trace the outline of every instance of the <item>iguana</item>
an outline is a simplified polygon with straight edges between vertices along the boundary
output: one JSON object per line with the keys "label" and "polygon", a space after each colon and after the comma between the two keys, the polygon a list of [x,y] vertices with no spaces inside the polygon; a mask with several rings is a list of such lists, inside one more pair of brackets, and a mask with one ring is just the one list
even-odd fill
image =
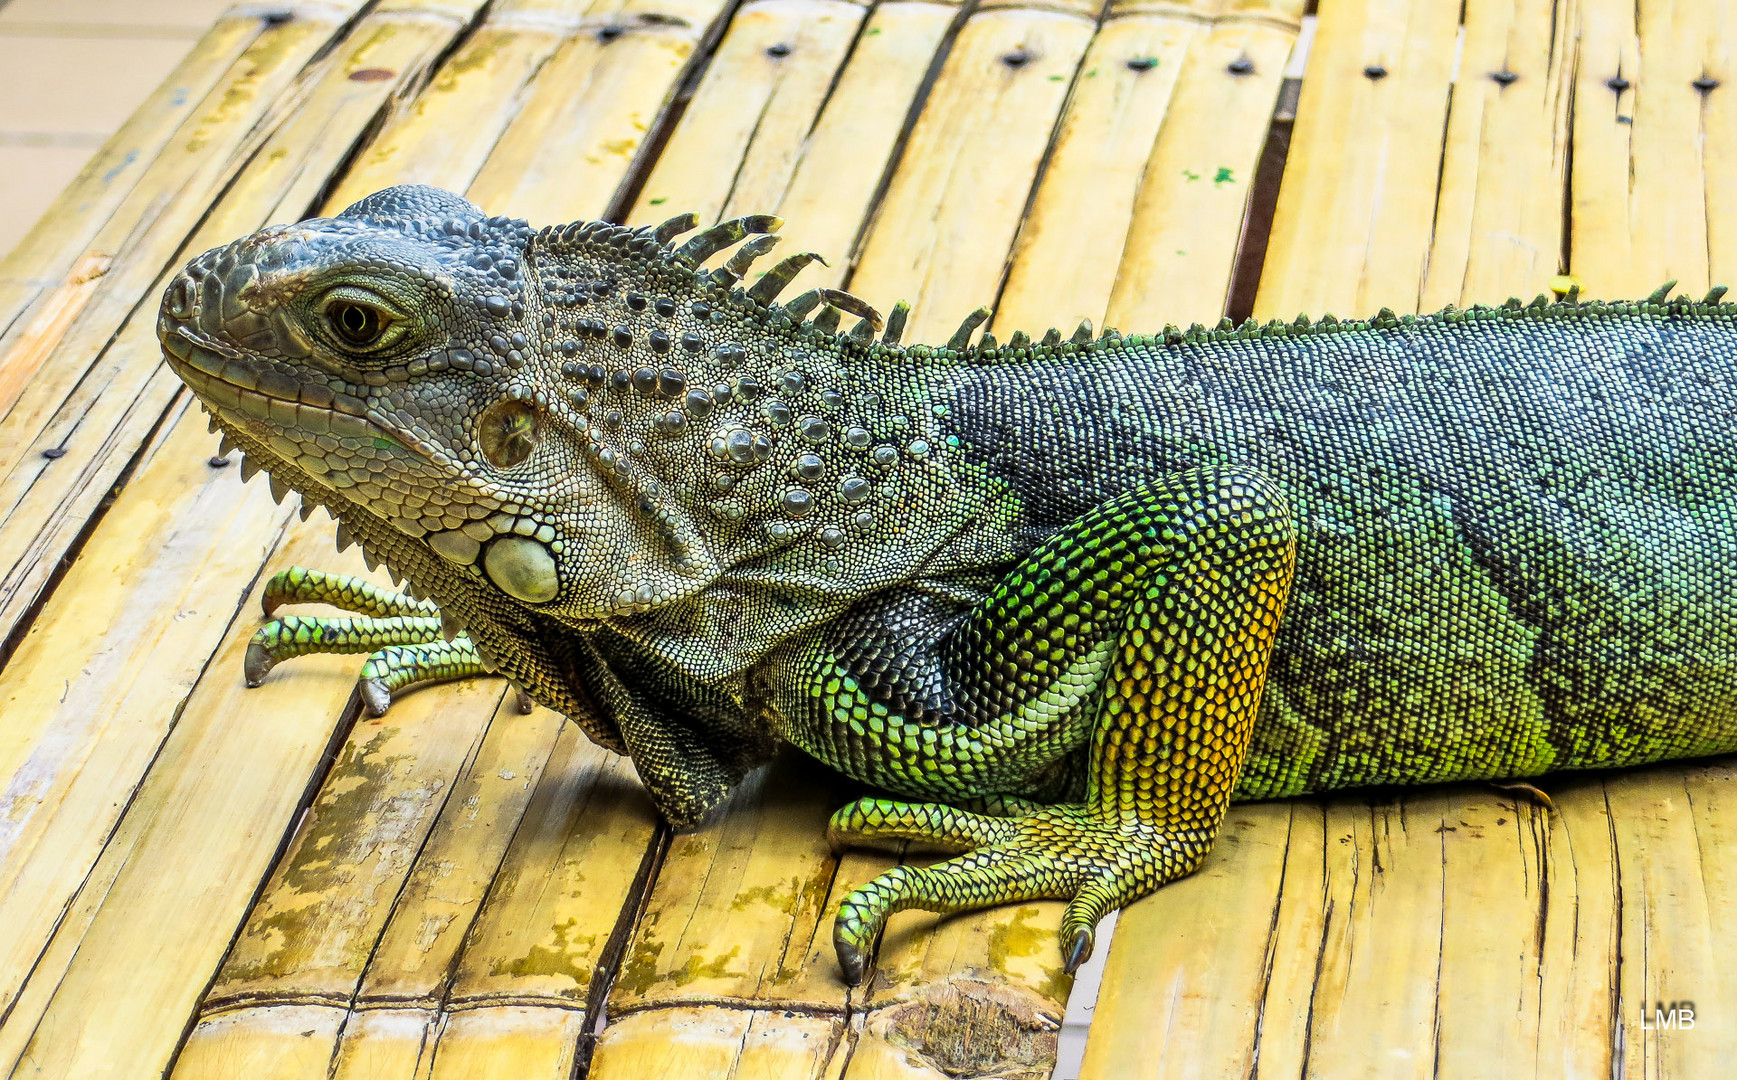
{"label": "iguana", "polygon": [[949,912],[1038,897],[1067,899],[1061,946],[1070,971],[1090,953],[1099,917],[1198,866],[1231,802],[1363,785],[1515,777],[1737,750],[1737,305],[1654,296],[1641,303],[1546,302],[1345,321],[1221,325],[1145,336],[971,337],[989,313],[976,311],[945,346],[899,345],[905,317],[828,288],[777,299],[814,254],[788,257],[750,282],[750,265],[776,243],[777,218],[744,216],[697,231],[693,214],[639,229],[596,221],[536,229],[430,187],[394,187],[332,217],[270,228],[195,258],[167,287],[158,327],[167,358],[253,469],[337,517],[339,535],[409,582],[405,596],[303,569],[277,576],[265,602],[330,600],[367,618],[277,620],[249,648],[250,683],[283,657],[311,651],[372,651],[362,689],[374,709],[411,683],[496,670],[635,764],[658,807],[676,827],[695,824],[782,741],[896,797],[854,801],[831,819],[837,842],[919,841],[958,854],[933,866],[898,865],[842,902],[834,937],[844,976],[859,983],[885,918],[907,907]]}

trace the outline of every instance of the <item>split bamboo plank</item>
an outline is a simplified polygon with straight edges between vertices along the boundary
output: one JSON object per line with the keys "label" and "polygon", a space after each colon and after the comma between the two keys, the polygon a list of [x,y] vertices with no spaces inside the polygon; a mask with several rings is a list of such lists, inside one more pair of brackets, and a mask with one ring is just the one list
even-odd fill
{"label": "split bamboo plank", "polygon": [[789,1077],[835,1078],[848,1053],[843,1042],[843,1018],[800,1015],[771,1016],[766,1013],[715,1006],[703,1006],[690,1009],[657,1009],[634,1013],[610,1023],[599,1042],[608,1051],[597,1056],[588,1075],[591,1080],[633,1080],[646,1076],[695,1077],[730,1077],[734,1080],[772,1080]]}
{"label": "split bamboo plank", "polygon": [[767,212],[778,203],[788,185],[803,143],[864,20],[865,6],[852,0],[752,0],[737,12],[627,219],[627,224],[657,223],[679,212],[695,211],[704,225],[742,213]]}
{"label": "split bamboo plank", "polygon": [[[18,244],[0,257],[0,356],[5,356],[8,332],[40,298],[63,286],[63,278],[79,264],[94,257],[107,260],[113,252],[92,250],[88,245],[105,226],[190,115],[200,108],[209,94],[269,26],[257,11],[231,11],[222,15],[183,58],[165,81],[140,105],[116,133],[109,138]],[[13,398],[4,393],[6,369],[16,361],[0,360],[0,414]]]}
{"label": "split bamboo plank", "polygon": [[1575,54],[1575,5],[1554,0],[1486,1],[1466,6],[1464,45],[1449,114],[1434,228],[1420,307],[1425,312],[1518,296],[1528,300],[1549,290],[1562,265],[1565,192]]}
{"label": "split bamboo plank", "polygon": [[[162,720],[173,719],[151,768],[47,944],[0,1033],[0,1065],[15,1075],[141,1076],[165,1071],[190,1013],[271,862],[271,857],[354,689],[355,668],[350,657],[315,657],[299,665],[298,678],[248,692],[238,676],[248,636],[230,627],[209,666],[228,677],[200,680],[175,713],[171,704],[151,710]],[[328,526],[290,525],[270,564],[272,568],[313,560],[332,566]],[[120,497],[143,500],[183,487],[161,453]],[[75,608],[85,597],[61,590],[50,604]],[[342,559],[335,569],[359,573],[359,559]],[[237,520],[270,518],[257,506]]]}
{"label": "split bamboo plank", "polygon": [[545,1005],[582,1012],[590,1005],[595,974],[605,960],[622,911],[630,905],[658,829],[656,814],[626,759],[589,743],[573,724],[562,726],[553,752],[458,959],[447,998],[454,1008],[514,1003]]}
{"label": "split bamboo plank", "polygon": [[1612,1050],[1619,1038],[1615,1006],[1619,940],[1616,855],[1610,843],[1611,823],[1605,782],[1596,777],[1565,777],[1550,784],[1557,811],[1546,817],[1546,891],[1539,892],[1541,907],[1539,1046],[1514,1050],[1513,1057],[1535,1064],[1537,1076],[1613,1076]]}
{"label": "split bamboo plank", "polygon": [[603,216],[670,100],[698,45],[727,8],[721,0],[602,0],[588,10],[584,30],[568,38],[542,67],[523,96],[521,108],[467,194],[491,210],[547,225]]}
{"label": "split bamboo plank", "polygon": [[[1261,1034],[1263,995],[1291,833],[1293,804],[1278,802],[1233,805],[1212,853],[1199,871],[1121,912],[1103,975],[1082,1073],[1082,1077],[1193,1076],[1204,1078],[1252,1075],[1257,1048],[1272,1038]],[[1279,1018],[1301,1003],[1265,1001]]]}
{"label": "split bamboo plank", "polygon": [[1706,32],[1700,43],[1704,68],[1702,77],[1718,84],[1701,94],[1699,131],[1706,198],[1708,248],[1711,284],[1737,287],[1737,204],[1723,195],[1737,186],[1737,91],[1737,12],[1728,4],[1708,5]]}
{"label": "split bamboo plank", "polygon": [[329,1080],[427,1080],[435,1037],[435,1016],[424,1009],[398,1009],[379,1008],[353,1012],[346,1021],[337,1053],[330,1064]]}
{"label": "split bamboo plank", "polygon": [[503,695],[499,680],[472,680],[457,684],[444,695],[409,694],[383,717],[360,719],[352,728],[296,834],[230,950],[203,1004],[207,1013],[237,1003],[283,1000],[350,1004],[413,863],[455,787],[454,780],[476,755],[488,720]]}
{"label": "split bamboo plank", "polygon": [[[276,1005],[216,1017],[198,1025],[178,1055],[176,1074],[266,1080],[297,1080],[302,1077],[326,1077],[330,1066],[332,1050],[345,1016],[343,1009],[312,1005]],[[259,1036],[266,1031],[273,1037],[263,1040]]]}
{"label": "split bamboo plank", "polygon": [[772,206],[785,219],[784,242],[790,251],[815,251],[826,261],[806,267],[790,287],[792,296],[811,286],[841,287],[848,273],[855,243],[903,136],[908,116],[942,45],[958,18],[963,5],[915,0],[887,0],[875,6],[813,130],[801,148],[788,190]]}
{"label": "split bamboo plank", "polygon": [[[0,801],[7,809],[0,828],[0,976],[0,1015],[12,1007],[55,928],[173,725],[173,710],[199,677],[207,659],[234,630],[237,580],[246,581],[283,527],[283,516],[257,488],[243,493],[232,468],[212,469],[204,426],[196,416],[150,447],[137,479],[110,510],[111,527],[94,533],[60,587],[64,602],[49,604],[37,619],[0,675]],[[10,1030],[19,1016],[14,1009],[3,1030]]]}
{"label": "split bamboo plank", "polygon": [[564,1080],[574,1076],[585,1019],[583,1012],[544,1007],[504,1005],[456,1012],[447,1020],[432,1062],[431,1080],[526,1080],[531,1077]]}
{"label": "split bamboo plank", "polygon": [[[557,742],[566,735],[567,719],[543,708],[521,717],[515,702],[498,706],[477,755],[458,781],[454,796],[421,849],[368,960],[358,995],[363,1002],[436,1006],[445,998],[462,945],[519,829],[531,801],[552,759],[559,770],[569,768],[569,749],[557,754]],[[425,693],[443,712],[451,710],[451,695]],[[548,816],[552,809],[546,797],[537,812]]]}
{"label": "split bamboo plank", "polygon": [[[1699,840],[1694,805],[1697,790],[1717,784],[1702,768],[1678,768],[1643,774],[1609,778],[1610,841],[1617,854],[1622,944],[1616,980],[1616,1022],[1624,1035],[1617,1067],[1625,1076],[1652,1078],[1714,1076],[1727,1069],[1737,1023],[1730,1019],[1737,1006],[1737,986],[1729,985],[1728,945],[1722,950],[1714,936],[1704,861],[1709,856],[1729,863],[1728,853],[1705,851]],[[1690,1000],[1696,1013],[1696,1028],[1683,1032],[1666,1026],[1664,1012]]]}
{"label": "split bamboo plank", "polygon": [[1084,319],[1096,327],[1104,324],[1104,305],[1115,282],[1150,150],[1164,121],[1192,44],[1206,33],[1219,6],[1218,0],[1197,0],[1193,3],[1156,5],[1114,4],[1087,52],[1029,213],[1021,225],[1011,268],[991,326],[1002,337],[1020,328],[1037,336],[1053,325],[1068,333]]}
{"label": "split bamboo plank", "polygon": [[1579,5],[1578,56],[1572,126],[1573,163],[1571,168],[1570,273],[1589,297],[1624,298],[1637,289],[1644,295],[1661,282],[1643,285],[1651,268],[1632,265],[1630,208],[1632,181],[1628,164],[1633,148],[1636,83],[1642,75],[1633,7],[1596,0],[1581,0]]}
{"label": "split bamboo plank", "polygon": [[[58,560],[181,388],[163,365],[155,330],[155,300],[175,268],[149,267],[150,286],[120,305],[96,299],[54,351],[54,360],[32,382],[20,406],[0,427],[0,439],[15,435],[24,445],[12,445],[12,468],[0,480],[0,633],[6,633],[36,600]],[[195,252],[232,240],[270,221],[303,216],[353,141],[365,132],[387,98],[418,77],[464,26],[453,9],[442,5],[437,13],[400,10],[369,15],[320,67],[305,98],[263,144],[223,199],[205,216],[187,246]],[[11,424],[27,402],[42,407],[41,424]],[[104,283],[124,277],[111,270]]]}
{"label": "split bamboo plank", "polygon": [[1552,871],[1548,864],[1549,810],[1526,799],[1510,800],[1472,789],[1450,790],[1439,825],[1443,885],[1438,967],[1432,990],[1435,1000],[1435,1059],[1429,1070],[1434,1075],[1524,1079],[1536,1075],[1535,1049],[1561,1038],[1563,1033],[1542,1030],[1542,994],[1546,984],[1541,958]]}
{"label": "split bamboo plank", "polygon": [[1145,165],[1109,302],[1100,322],[1144,334],[1163,324],[1215,323],[1225,311],[1246,210],[1303,10],[1298,0],[1243,0],[1226,6],[1206,37],[1191,47],[1180,83]]}
{"label": "split bamboo plank", "polygon": [[967,312],[995,301],[1018,226],[1066,98],[1095,30],[1096,4],[1074,0],[1045,8],[983,5],[965,21],[919,116],[894,176],[863,243],[861,256],[848,283],[851,290],[879,307],[901,298],[913,304],[906,341],[939,343],[948,339]]}
{"label": "split bamboo plank", "polygon": [[1731,115],[1729,80],[1734,77],[1729,40],[1715,37],[1730,30],[1731,13],[1722,5],[1660,3],[1626,7],[1603,0],[1584,0],[1581,6],[1581,51],[1574,123],[1572,272],[1588,293],[1608,298],[1644,295],[1667,279],[1678,278],[1684,291],[1700,293],[1716,275],[1731,276],[1729,213],[1718,184],[1729,181],[1732,137],[1713,123]]}
{"label": "split bamboo plank", "polygon": [[1458,5],[1397,0],[1344,0],[1322,8],[1310,56],[1254,311],[1257,318],[1293,318],[1299,313],[1353,317],[1372,314],[1385,305],[1403,313],[1417,310],[1428,249],[1458,23]]}
{"label": "split bamboo plank", "polygon": [[[724,814],[694,830],[673,837],[610,994],[609,1015],[614,1019],[656,1006],[753,1002],[843,1012],[845,988],[837,976],[803,979],[811,941],[829,935],[831,909],[824,905],[839,868],[825,838],[825,822],[832,809],[844,801],[845,791],[805,776],[812,763],[788,754],[769,768],[752,774],[733,795]],[[607,1033],[598,1057],[610,1057]]]}

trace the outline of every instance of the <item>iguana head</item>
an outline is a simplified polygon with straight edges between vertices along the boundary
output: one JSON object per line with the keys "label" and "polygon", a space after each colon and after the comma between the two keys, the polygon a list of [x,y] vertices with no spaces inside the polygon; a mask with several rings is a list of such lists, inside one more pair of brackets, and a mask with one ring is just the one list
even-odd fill
{"label": "iguana head", "polygon": [[[893,348],[868,337],[880,318],[849,295],[823,290],[781,307],[775,295],[812,256],[787,258],[750,289],[731,288],[776,238],[757,234],[717,270],[697,269],[705,258],[780,223],[769,217],[735,219],[676,243],[695,223],[691,215],[639,230],[594,221],[536,231],[432,187],[399,187],[373,194],[335,217],[272,227],[194,259],[166,290],[158,330],[169,361],[255,466],[334,513],[370,550],[444,605],[465,593],[503,598],[571,624],[585,625],[659,608],[703,589],[727,566],[799,544],[822,560],[868,530],[898,471],[929,452],[917,427],[891,442],[887,406],[840,375],[850,360]],[[864,318],[849,337],[835,334],[840,307]],[[801,321],[819,302],[833,306],[811,323]]]}

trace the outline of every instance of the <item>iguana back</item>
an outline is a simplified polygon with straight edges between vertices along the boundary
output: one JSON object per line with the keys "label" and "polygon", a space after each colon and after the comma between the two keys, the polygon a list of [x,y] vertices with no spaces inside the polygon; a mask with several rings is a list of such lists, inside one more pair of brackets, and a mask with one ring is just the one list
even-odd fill
{"label": "iguana back", "polygon": [[1253,468],[1275,479],[1292,500],[1299,526],[1298,570],[1238,795],[1260,797],[1366,784],[1531,775],[1554,769],[1643,762],[1737,750],[1737,323],[1730,310],[1684,305],[1642,314],[1638,305],[1482,310],[1376,326],[1293,326],[1248,336],[1197,333],[1181,343],[1134,339],[1036,359],[993,360],[956,369],[928,392],[945,405],[942,425],[990,483],[1006,483],[1021,507],[1015,524],[1036,539],[1144,480],[1205,464]]}

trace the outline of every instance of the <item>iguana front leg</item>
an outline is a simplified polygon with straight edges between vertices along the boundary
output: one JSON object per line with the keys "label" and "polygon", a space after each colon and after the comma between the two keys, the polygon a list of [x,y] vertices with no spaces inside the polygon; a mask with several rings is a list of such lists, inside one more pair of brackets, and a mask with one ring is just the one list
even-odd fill
{"label": "iguana front leg", "polygon": [[[1061,940],[1069,971],[1087,958],[1100,916],[1194,870],[1211,846],[1239,776],[1295,563],[1296,532],[1287,503],[1265,480],[1248,473],[1208,470],[1175,476],[1105,503],[1035,550],[961,623],[930,651],[949,687],[951,716],[906,717],[885,705],[900,696],[886,675],[836,658],[808,683],[822,707],[789,721],[789,737],[840,768],[899,792],[958,800],[1008,793],[1011,777],[1052,775],[1055,753],[1088,744],[1084,800],[1030,809],[1010,802],[1005,818],[930,804],[863,799],[834,815],[832,834],[842,841],[918,840],[968,853],[934,866],[898,866],[852,894],[839,910],[833,933],[840,963],[852,983],[864,977],[870,951],[889,914],[911,908],[948,912],[1037,898],[1068,899]],[[920,667],[924,650],[912,647],[892,662]]]}
{"label": "iguana front leg", "polygon": [[[248,686],[258,686],[277,663],[292,657],[317,653],[368,653],[358,680],[359,694],[372,716],[383,715],[395,694],[417,685],[481,676],[488,670],[467,633],[461,631],[447,641],[438,608],[431,602],[384,589],[367,580],[293,566],[271,577],[262,594],[262,607],[269,618],[284,604],[321,603],[362,614],[363,618],[287,616],[273,619],[254,633],[245,657],[244,672]],[[528,712],[528,702],[521,699],[521,708]]]}

